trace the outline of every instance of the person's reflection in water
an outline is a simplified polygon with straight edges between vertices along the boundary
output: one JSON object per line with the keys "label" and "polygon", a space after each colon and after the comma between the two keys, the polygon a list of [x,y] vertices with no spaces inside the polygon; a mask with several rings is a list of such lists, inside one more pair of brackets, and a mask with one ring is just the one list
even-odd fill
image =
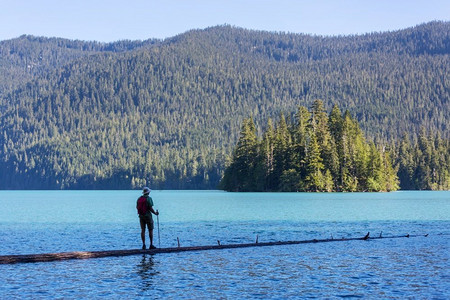
{"label": "person's reflection in water", "polygon": [[154,260],[152,255],[146,255],[144,254],[140,262],[137,266],[138,267],[137,271],[140,276],[141,276],[142,280],[141,288],[142,286],[142,291],[146,291],[150,289],[152,287],[153,283],[153,277],[159,274],[159,272],[155,271],[154,266]]}

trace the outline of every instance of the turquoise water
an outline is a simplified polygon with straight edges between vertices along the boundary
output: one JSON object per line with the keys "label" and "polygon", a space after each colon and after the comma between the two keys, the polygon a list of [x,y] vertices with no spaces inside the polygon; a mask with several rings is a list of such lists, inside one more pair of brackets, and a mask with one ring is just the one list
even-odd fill
{"label": "turquoise water", "polygon": [[[153,191],[151,195],[159,212],[160,242],[155,229],[156,246],[176,247],[178,237],[182,246],[222,244],[254,242],[257,235],[260,241],[275,241],[351,237],[362,236],[370,231],[372,235],[431,234],[427,237],[327,243],[170,254],[165,254],[30,264],[0,265],[0,298],[22,298],[28,296],[35,298],[165,298],[338,298],[343,297],[448,299],[450,295],[449,249],[450,231],[450,192],[340,193],[228,193],[216,191]],[[99,250],[140,248],[139,227],[135,206],[140,191],[0,191],[0,255]]]}

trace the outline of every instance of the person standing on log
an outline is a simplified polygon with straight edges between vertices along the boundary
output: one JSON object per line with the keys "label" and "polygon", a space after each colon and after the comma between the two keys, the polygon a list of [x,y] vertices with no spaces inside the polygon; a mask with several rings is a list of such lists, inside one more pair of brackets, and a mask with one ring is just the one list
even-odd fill
{"label": "person standing on log", "polygon": [[157,249],[153,244],[153,235],[154,223],[152,218],[152,214],[159,215],[158,211],[153,209],[153,200],[149,195],[151,191],[149,187],[143,187],[143,195],[138,198],[136,206],[138,213],[140,222],[141,232],[141,239],[143,244],[142,249],[146,250],[145,237],[145,229],[147,225],[149,233],[150,244],[149,249]]}

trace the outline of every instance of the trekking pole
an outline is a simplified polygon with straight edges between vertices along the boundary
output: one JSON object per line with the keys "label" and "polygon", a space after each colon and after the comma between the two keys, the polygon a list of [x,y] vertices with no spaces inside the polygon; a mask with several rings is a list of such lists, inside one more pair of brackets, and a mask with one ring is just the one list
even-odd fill
{"label": "trekking pole", "polygon": [[160,233],[159,218],[159,211],[157,210],[158,213],[157,218],[158,233],[159,248],[161,247],[160,244]]}

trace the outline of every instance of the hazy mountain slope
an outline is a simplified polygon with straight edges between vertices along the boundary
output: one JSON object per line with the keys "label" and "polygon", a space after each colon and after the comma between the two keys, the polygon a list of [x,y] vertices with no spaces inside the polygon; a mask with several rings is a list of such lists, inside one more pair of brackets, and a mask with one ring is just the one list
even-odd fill
{"label": "hazy mountain slope", "polygon": [[65,65],[76,59],[101,52],[120,52],[132,50],[136,48],[151,45],[159,42],[156,40],[149,40],[144,42],[134,41],[122,41],[111,43],[105,43],[77,41],[59,38],[47,38],[24,35],[18,38],[0,42],[0,95],[13,89],[17,86],[36,77],[45,77],[48,73]]}

